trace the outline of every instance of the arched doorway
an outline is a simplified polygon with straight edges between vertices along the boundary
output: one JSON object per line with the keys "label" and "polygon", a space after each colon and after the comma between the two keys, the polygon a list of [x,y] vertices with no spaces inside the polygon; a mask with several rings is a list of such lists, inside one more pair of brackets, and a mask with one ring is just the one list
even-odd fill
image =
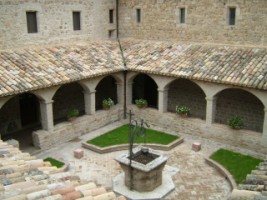
{"label": "arched doorway", "polygon": [[206,105],[205,94],[201,88],[196,84],[193,82],[189,80],[183,79],[178,79],[170,83],[168,93],[168,111],[172,112],[176,112],[176,106],[183,105],[187,106],[190,110],[190,116],[202,119],[204,120],[206,117]]}
{"label": "arched doorway", "polygon": [[28,146],[33,146],[32,136],[32,132],[41,128],[40,117],[40,107],[38,98],[34,95],[30,93],[26,93],[15,96],[8,101],[4,105],[0,110],[0,125],[1,137],[4,141],[12,138],[18,140],[20,145],[20,149],[24,149],[30,147]]}
{"label": "arched doorway", "polygon": [[80,84],[76,83],[71,83],[62,86],[58,89],[53,98],[54,103],[53,104],[53,108],[54,124],[56,124],[67,120],[67,115],[69,111],[73,109],[77,109],[79,112],[79,116],[84,115],[85,111],[84,95],[83,90],[83,89]]}
{"label": "arched doorway", "polygon": [[96,110],[101,110],[102,108],[102,102],[104,99],[111,98],[114,102],[114,104],[118,104],[117,87],[115,78],[111,76],[106,76],[108,77],[103,78],[98,84],[96,88],[96,92],[95,99],[96,97],[95,106]]}
{"label": "arched doorway", "polygon": [[132,94],[132,103],[135,103],[135,100],[138,99],[142,98],[147,100],[148,103],[148,107],[157,108],[158,108],[158,87],[155,81],[149,76],[145,74],[139,74],[133,79]]}
{"label": "arched doorway", "polygon": [[258,132],[262,132],[263,127],[264,111],[264,107],[261,101],[257,97],[250,93],[244,90],[240,89],[227,89],[222,91],[217,94],[216,109],[215,122],[224,124],[228,124],[228,120],[233,117],[237,116],[242,118],[244,123],[244,127],[243,128],[256,131]]}

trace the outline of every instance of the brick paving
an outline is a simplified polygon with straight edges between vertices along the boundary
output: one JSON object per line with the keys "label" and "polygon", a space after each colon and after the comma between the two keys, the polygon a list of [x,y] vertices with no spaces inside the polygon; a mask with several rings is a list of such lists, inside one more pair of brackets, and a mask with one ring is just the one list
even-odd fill
{"label": "brick paving", "polygon": [[[172,176],[175,186],[175,190],[168,195],[165,199],[168,200],[186,199],[195,200],[212,200],[227,199],[231,192],[230,183],[213,168],[206,164],[204,158],[208,156],[219,148],[225,145],[212,142],[208,140],[203,140],[199,138],[191,138],[193,137],[184,135],[185,142],[168,152],[161,152],[169,156],[167,163],[168,166],[180,169],[180,171]],[[84,157],[80,159],[74,158],[73,153],[74,149],[81,148],[81,141],[89,139],[114,128],[124,122],[118,122],[85,135],[78,139],[61,145],[56,148],[35,155],[40,158],[45,158],[50,156],[68,161],[70,165],[69,173],[79,175],[83,179],[97,183],[111,189],[112,187],[112,179],[122,171],[118,163],[113,159],[117,156],[123,153],[125,151],[114,152],[103,154],[99,154],[84,148]],[[202,147],[201,151],[197,152],[191,150],[192,143],[196,141],[201,143]],[[245,152],[251,154],[252,152]]]}

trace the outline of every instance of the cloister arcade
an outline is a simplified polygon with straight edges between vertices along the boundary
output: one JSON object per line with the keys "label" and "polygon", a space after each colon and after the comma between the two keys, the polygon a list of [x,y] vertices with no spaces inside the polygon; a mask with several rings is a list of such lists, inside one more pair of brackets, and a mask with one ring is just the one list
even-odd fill
{"label": "cloister arcade", "polygon": [[[176,105],[184,104],[190,108],[191,114],[186,123],[193,121],[209,127],[219,124],[226,125],[229,117],[237,115],[244,119],[244,130],[251,130],[256,137],[262,138],[261,143],[264,145],[267,137],[266,107],[267,103],[263,92],[255,90],[202,82],[179,78],[132,72],[129,72],[124,83],[123,72],[70,83],[20,94],[1,99],[0,120],[1,118],[1,135],[3,139],[8,139],[12,137],[19,140],[27,140],[28,145],[34,143],[34,145],[43,148],[41,139],[37,142],[31,141],[43,135],[42,131],[51,136],[55,135],[67,127],[71,124],[82,123],[83,125],[79,125],[79,129],[74,128],[70,130],[75,133],[66,139],[67,140],[74,136],[76,131],[82,134],[89,130],[99,127],[103,124],[122,119],[124,108],[124,99],[126,99],[126,106],[130,109],[136,98],[145,98],[148,102],[150,110],[156,114],[158,118],[164,118],[165,114],[175,114],[175,109]],[[80,114],[78,122],[68,122],[66,118],[66,114],[69,108],[77,108]],[[102,110],[102,100],[105,98],[112,98],[116,105],[114,109],[110,111]],[[181,123],[181,119],[178,117],[173,121],[176,123]],[[104,117],[106,122],[98,122]],[[89,120],[96,124],[93,127],[92,123],[88,123]],[[124,95],[124,84],[126,87],[126,92]],[[18,134],[23,134],[23,137],[18,137]],[[226,131],[231,132],[228,128]]]}

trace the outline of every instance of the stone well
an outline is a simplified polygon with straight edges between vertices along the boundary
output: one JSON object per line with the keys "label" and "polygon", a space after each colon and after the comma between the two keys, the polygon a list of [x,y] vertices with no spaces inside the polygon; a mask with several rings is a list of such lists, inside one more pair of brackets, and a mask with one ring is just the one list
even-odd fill
{"label": "stone well", "polygon": [[[115,159],[120,165],[124,172],[125,176],[125,184],[130,190],[134,190],[140,192],[145,192],[152,191],[156,188],[162,184],[162,172],[165,165],[168,159],[166,155],[162,155],[155,151],[151,149],[149,149],[149,154],[154,156],[154,160],[153,160],[146,164],[143,164],[134,160],[132,160],[131,167],[129,167],[130,163],[129,154],[123,154],[119,156]],[[138,147],[133,150],[134,155],[141,151],[142,147]]]}

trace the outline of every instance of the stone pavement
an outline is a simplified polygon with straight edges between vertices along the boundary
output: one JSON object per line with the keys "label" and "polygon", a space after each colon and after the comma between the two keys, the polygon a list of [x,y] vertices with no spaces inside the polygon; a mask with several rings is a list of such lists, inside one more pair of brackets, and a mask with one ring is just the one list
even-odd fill
{"label": "stone pavement", "polygon": [[[172,176],[176,189],[165,198],[167,200],[214,200],[227,199],[231,192],[230,183],[213,168],[206,164],[204,158],[208,156],[219,148],[227,145],[216,143],[186,135],[182,135],[186,141],[168,152],[161,152],[169,156],[167,163],[168,166],[178,168],[180,171]],[[82,136],[81,137],[52,149],[37,154],[36,157],[44,159],[49,156],[67,161],[70,165],[70,169],[67,173],[79,175],[83,179],[94,182],[110,189],[112,188],[112,179],[122,171],[118,163],[113,159],[125,151],[114,152],[103,154],[99,154],[84,148],[84,157],[80,159],[73,158],[73,150],[81,147],[81,141],[85,141],[128,122],[123,122],[117,122]],[[200,142],[202,146],[201,151],[195,152],[191,150],[192,143],[196,141]],[[238,149],[228,146],[226,147],[243,152],[260,156],[253,152],[247,152],[246,150]],[[154,129],[161,129],[157,127],[151,127]]]}

